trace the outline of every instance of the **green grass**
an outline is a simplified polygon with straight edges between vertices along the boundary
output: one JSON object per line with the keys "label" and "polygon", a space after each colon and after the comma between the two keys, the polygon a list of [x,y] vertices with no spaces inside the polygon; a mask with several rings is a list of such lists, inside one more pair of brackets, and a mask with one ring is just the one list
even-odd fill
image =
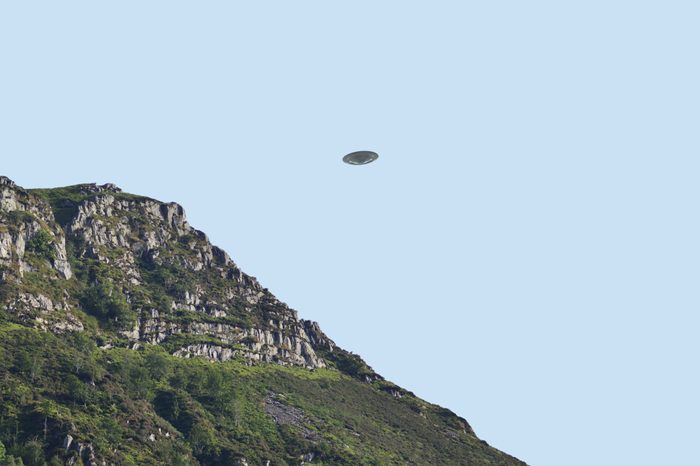
{"label": "green grass", "polygon": [[[57,456],[63,462],[74,453],[64,454],[59,445],[68,431],[80,441],[92,443],[102,457],[120,464],[191,464],[224,465],[244,456],[251,464],[261,464],[268,459],[277,464],[298,464],[298,456],[313,451],[323,464],[496,464],[504,458],[474,437],[454,430],[449,416],[436,407],[409,396],[400,400],[334,369],[309,370],[272,364],[250,366],[240,362],[213,363],[203,359],[181,359],[170,356],[162,347],[149,345],[137,351],[121,348],[101,351],[87,335],[60,338],[12,323],[3,323],[0,328],[0,439],[9,451],[21,452],[24,445],[37,438],[41,441],[45,461]],[[271,393],[288,406],[300,409],[305,419],[303,425],[277,425],[264,409],[264,401]],[[156,443],[146,439],[159,429],[170,434],[169,439],[160,434]],[[44,421],[48,427],[46,439],[43,432]],[[314,431],[314,441],[304,437]]]}

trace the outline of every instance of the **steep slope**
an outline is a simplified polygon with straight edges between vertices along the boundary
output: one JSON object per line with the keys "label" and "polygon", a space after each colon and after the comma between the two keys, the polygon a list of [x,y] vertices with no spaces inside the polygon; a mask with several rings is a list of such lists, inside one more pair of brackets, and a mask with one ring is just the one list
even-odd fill
{"label": "steep slope", "polygon": [[225,252],[210,243],[205,234],[189,226],[181,206],[121,192],[116,186],[87,184],[63,188],[26,190],[0,176],[0,439],[12,457],[22,458],[25,464],[189,464],[216,465],[241,464],[375,464],[516,465],[525,464],[488,446],[476,437],[467,422],[448,410],[432,405],[380,377],[357,356],[335,346],[315,322],[304,320],[251,277],[243,273]]}

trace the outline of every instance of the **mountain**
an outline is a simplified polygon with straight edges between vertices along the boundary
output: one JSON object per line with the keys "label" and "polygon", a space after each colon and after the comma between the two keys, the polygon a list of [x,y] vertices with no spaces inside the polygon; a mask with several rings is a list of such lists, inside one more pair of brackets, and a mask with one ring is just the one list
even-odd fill
{"label": "mountain", "polygon": [[4,176],[0,181],[0,464],[49,465],[402,465],[525,465],[478,439],[467,422],[447,409],[429,403],[380,376],[357,355],[337,347],[315,322],[305,320],[250,276],[243,273],[223,250],[211,244],[204,233],[189,226],[181,206],[123,192],[114,185],[85,184],[53,189],[23,189]]}

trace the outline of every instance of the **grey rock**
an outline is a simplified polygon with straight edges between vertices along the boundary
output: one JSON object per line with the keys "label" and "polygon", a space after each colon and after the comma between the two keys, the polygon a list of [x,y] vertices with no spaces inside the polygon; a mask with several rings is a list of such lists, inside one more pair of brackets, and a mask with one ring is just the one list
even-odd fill
{"label": "grey rock", "polygon": [[55,258],[51,265],[59,274],[60,278],[69,279],[72,275],[72,271],[67,259],[63,230],[56,224],[52,209],[42,200],[31,195],[26,191],[16,185],[5,177],[3,177],[5,181],[0,184],[0,213],[9,214],[20,212],[27,214],[19,218],[20,223],[0,229],[0,264],[8,267],[17,266],[21,277],[23,272],[31,270],[23,260],[27,242],[39,231],[48,226],[54,242]]}
{"label": "grey rock", "polygon": [[[0,208],[4,212],[22,210],[32,214],[36,221],[30,217],[13,231],[0,229],[0,271],[3,280],[22,280],[22,273],[32,269],[23,259],[27,242],[41,227],[40,222],[51,227],[55,248],[55,258],[51,263],[57,279],[69,279],[73,275],[66,251],[66,239],[75,240],[77,258],[95,260],[118,272],[127,302],[134,303],[128,287],[139,286],[144,280],[141,267],[144,262],[157,267],[171,264],[197,273],[202,272],[219,275],[227,284],[213,300],[206,283],[196,284],[174,297],[171,310],[148,307],[133,309],[139,316],[133,327],[121,333],[134,349],[144,342],[159,344],[172,335],[185,334],[212,338],[219,342],[190,344],[174,350],[174,354],[181,357],[202,357],[219,362],[241,357],[252,363],[269,362],[315,369],[327,366],[316,349],[332,351],[336,345],[321,332],[317,323],[300,320],[296,312],[278,300],[254,278],[242,272],[225,251],[211,244],[205,234],[189,226],[183,207],[175,203],[164,203],[151,199],[120,195],[121,190],[113,184],[80,184],[80,192],[91,195],[82,201],[67,201],[75,213],[63,229],[56,223],[50,205],[7,180],[0,181]],[[43,330],[64,333],[83,330],[82,324],[70,311],[72,306],[79,306],[75,297],[66,296],[62,303],[47,301],[39,296],[19,296],[5,306]],[[238,324],[236,319],[243,311],[258,316],[264,307],[266,322],[255,320],[252,327]],[[181,320],[173,319],[171,314],[181,311],[201,314],[201,319]],[[186,249],[187,254],[173,254],[173,245]]]}
{"label": "grey rock", "polygon": [[63,448],[64,448],[66,453],[68,452],[73,441],[73,437],[72,436],[68,434],[65,438],[63,444]]}
{"label": "grey rock", "polygon": [[0,186],[7,186],[13,188],[16,186],[15,182],[5,176],[0,176]]}

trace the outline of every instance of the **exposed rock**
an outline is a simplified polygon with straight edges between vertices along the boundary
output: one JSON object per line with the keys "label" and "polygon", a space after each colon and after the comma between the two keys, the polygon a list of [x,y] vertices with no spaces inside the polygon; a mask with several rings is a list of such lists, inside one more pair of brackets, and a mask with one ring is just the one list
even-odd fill
{"label": "exposed rock", "polygon": [[123,191],[113,183],[107,183],[102,185],[98,185],[95,183],[90,183],[81,185],[81,192],[86,193],[101,193],[108,192],[117,193]]}
{"label": "exposed rock", "polygon": [[285,404],[280,400],[281,396],[276,396],[270,392],[265,399],[265,412],[273,419],[276,424],[283,425],[291,425],[300,430],[305,438],[312,441],[317,441],[321,438],[318,433],[305,426],[310,422],[301,409]]}
{"label": "exposed rock", "polygon": [[73,332],[79,332],[84,330],[84,327],[82,323],[79,319],[69,312],[66,312],[61,319],[53,321],[49,325],[48,329],[52,332],[58,334],[63,334]]}
{"label": "exposed rock", "polygon": [[318,323],[313,321],[306,320],[302,320],[305,331],[308,336],[310,341],[314,347],[326,349],[331,353],[335,347],[335,343],[324,334],[321,330]]}
{"label": "exposed rock", "polygon": [[7,186],[11,188],[14,188],[16,185],[14,181],[5,176],[0,176],[0,186]]}
{"label": "exposed rock", "polygon": [[65,450],[65,452],[68,452],[73,441],[73,437],[72,436],[68,434],[65,438],[63,443],[63,447]]}
{"label": "exposed rock", "polygon": [[[73,437],[69,435],[65,439],[71,438],[67,447],[64,439],[64,448],[66,448],[66,452],[70,451],[74,451],[77,453],[77,457],[81,459],[86,466],[111,466],[106,461],[99,459],[92,444],[87,442],[73,441]],[[69,460],[68,464],[76,464],[77,458],[74,457]]]}
{"label": "exposed rock", "polygon": [[187,358],[196,357],[204,357],[210,360],[224,362],[233,359],[236,354],[233,349],[210,344],[193,344],[182,348],[174,352],[173,355],[175,356]]}
{"label": "exposed rock", "polygon": [[[0,183],[0,212],[27,212],[13,228],[0,229],[0,277],[5,281],[16,275],[18,280],[33,267],[24,260],[28,241],[40,230],[48,228],[52,236],[55,251],[51,265],[58,279],[69,279],[73,276],[66,248],[66,241],[71,241],[78,262],[96,261],[108,267],[114,291],[122,292],[139,317],[132,328],[121,331],[121,335],[131,341],[130,347],[135,348],[138,341],[159,344],[176,335],[183,335],[195,341],[173,350],[174,355],[184,357],[202,357],[222,362],[239,356],[251,362],[270,362],[313,368],[326,367],[326,362],[317,354],[317,349],[332,352],[336,345],[321,332],[316,322],[300,320],[296,312],[278,300],[254,278],[243,273],[223,250],[211,244],[205,234],[189,225],[183,208],[179,204],[160,202],[149,198],[125,195],[113,184],[87,184],[71,187],[80,201],[71,198],[58,205],[63,211],[63,227],[57,224],[51,207],[42,199],[4,179]],[[42,329],[58,333],[83,330],[83,324],[69,310],[81,304],[68,295],[62,302],[26,293],[14,297],[5,304],[5,308]],[[143,306],[143,286],[152,270],[161,269],[184,270],[174,277],[193,274],[188,285],[170,293],[171,307],[167,309],[154,301],[152,306]],[[218,280],[214,294],[208,276]]]}
{"label": "exposed rock", "polygon": [[55,257],[53,260],[53,266],[63,279],[70,279],[72,276],[72,270],[67,255],[65,241],[65,237],[61,235],[55,238]]}
{"label": "exposed rock", "polygon": [[20,275],[31,269],[24,259],[27,244],[31,238],[41,230],[49,231],[53,241],[54,257],[50,264],[58,273],[61,278],[68,279],[73,275],[67,256],[63,231],[57,224],[50,206],[40,199],[30,194],[5,177],[0,186],[0,266],[16,267]]}

